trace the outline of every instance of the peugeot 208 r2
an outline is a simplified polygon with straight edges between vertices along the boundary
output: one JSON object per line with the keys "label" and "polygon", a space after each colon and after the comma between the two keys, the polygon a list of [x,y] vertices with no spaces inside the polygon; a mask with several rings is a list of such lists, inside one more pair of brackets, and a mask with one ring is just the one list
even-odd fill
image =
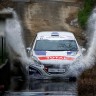
{"label": "peugeot 208 r2", "polygon": [[74,33],[62,31],[58,32],[59,31],[44,31],[46,32],[41,32],[37,33],[37,35],[35,39],[34,43],[30,51],[30,55],[32,58],[33,59],[41,64],[45,65],[43,66],[45,67],[41,70],[38,69],[38,73],[39,71],[41,75],[42,73],[42,76],[49,77],[47,78],[60,77],[71,77],[71,73],[68,73],[70,69],[69,68],[76,60],[77,58],[81,57],[82,54],[77,42],[73,34]]}

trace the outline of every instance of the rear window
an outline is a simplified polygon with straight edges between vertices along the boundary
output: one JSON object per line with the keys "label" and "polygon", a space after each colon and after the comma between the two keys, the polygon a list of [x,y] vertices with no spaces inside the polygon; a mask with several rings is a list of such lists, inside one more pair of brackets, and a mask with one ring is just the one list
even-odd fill
{"label": "rear window", "polygon": [[34,50],[37,51],[77,51],[78,49],[77,45],[75,40],[37,40],[36,43]]}

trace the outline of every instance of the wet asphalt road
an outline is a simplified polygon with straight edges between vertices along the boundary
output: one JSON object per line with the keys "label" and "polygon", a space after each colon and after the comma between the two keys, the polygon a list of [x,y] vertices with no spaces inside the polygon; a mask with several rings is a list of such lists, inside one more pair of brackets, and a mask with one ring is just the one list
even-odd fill
{"label": "wet asphalt road", "polygon": [[68,82],[68,81],[66,82],[62,80],[55,80],[57,79],[53,80],[31,80],[23,81],[20,77],[16,78],[18,77],[15,77],[11,79],[9,90],[5,92],[6,93],[2,96],[47,96],[45,95],[50,96],[76,96],[78,95],[77,88],[77,82]]}

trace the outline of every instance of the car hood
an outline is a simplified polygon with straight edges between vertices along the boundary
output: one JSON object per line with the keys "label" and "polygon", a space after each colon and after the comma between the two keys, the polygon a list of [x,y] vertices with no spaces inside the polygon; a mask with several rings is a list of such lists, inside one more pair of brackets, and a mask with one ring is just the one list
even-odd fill
{"label": "car hood", "polygon": [[77,58],[81,56],[81,53],[78,51],[33,51],[33,56],[37,58],[42,64],[69,64],[74,62]]}

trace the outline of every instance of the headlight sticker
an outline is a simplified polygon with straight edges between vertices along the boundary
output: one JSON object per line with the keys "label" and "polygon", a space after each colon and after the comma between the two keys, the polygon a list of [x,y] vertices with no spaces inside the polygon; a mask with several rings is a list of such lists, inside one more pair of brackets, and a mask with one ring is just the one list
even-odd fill
{"label": "headlight sticker", "polygon": [[46,55],[46,51],[35,51],[35,54],[38,55]]}
{"label": "headlight sticker", "polygon": [[73,56],[77,54],[77,51],[69,51],[68,50],[67,55]]}

